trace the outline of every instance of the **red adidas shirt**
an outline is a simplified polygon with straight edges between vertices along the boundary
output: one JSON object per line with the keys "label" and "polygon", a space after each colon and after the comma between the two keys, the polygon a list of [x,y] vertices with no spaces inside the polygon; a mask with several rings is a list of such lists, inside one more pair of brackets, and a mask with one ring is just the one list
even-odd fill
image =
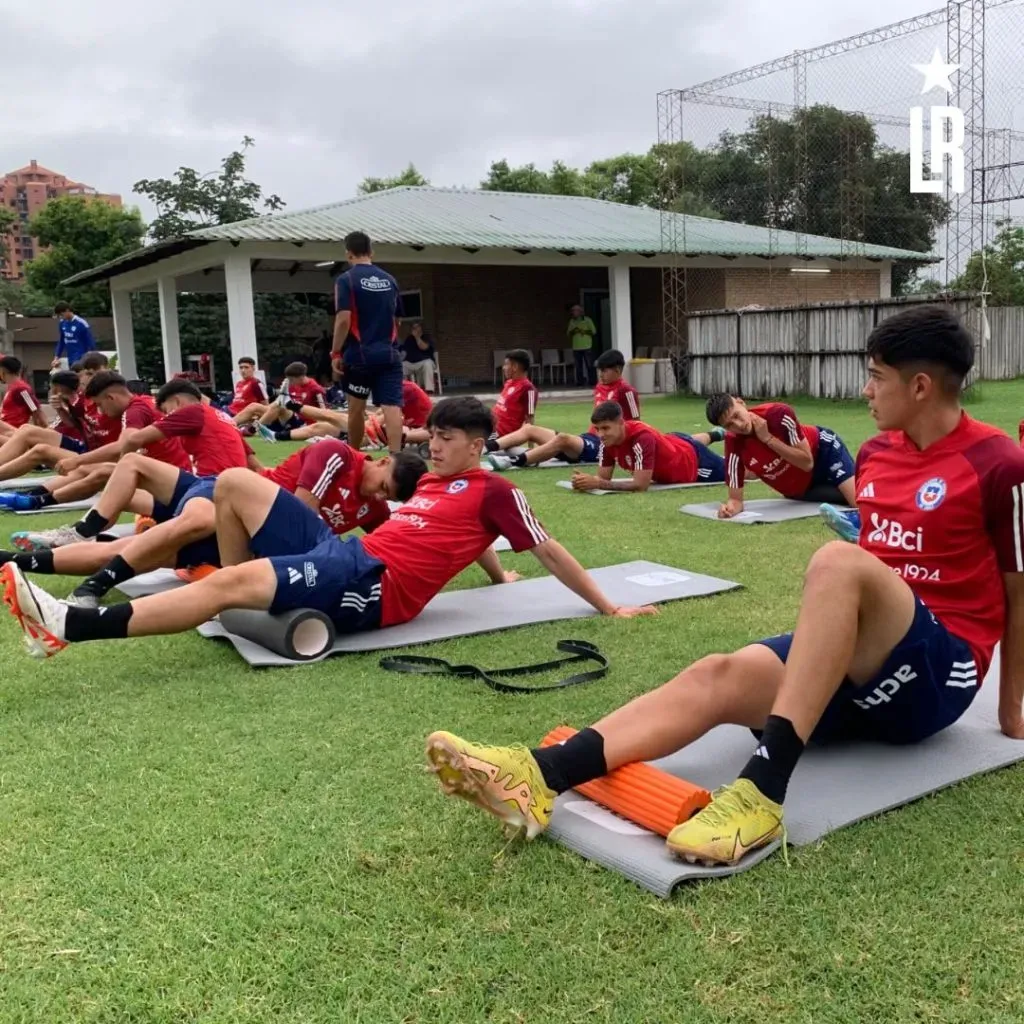
{"label": "red adidas shirt", "polygon": [[310,492],[320,500],[320,515],[333,532],[340,535],[358,527],[369,533],[389,519],[390,511],[386,500],[364,498],[359,490],[367,457],[340,440],[324,439],[298,451],[277,467],[263,471],[262,475],[293,494],[300,487]]}
{"label": "red adidas shirt", "polygon": [[[752,433],[748,435],[727,433],[724,444],[728,487],[739,490],[744,486],[745,475],[748,471],[785,497],[798,498],[807,493],[813,483],[813,472],[800,469],[778,455]],[[817,455],[819,440],[818,428],[814,426],[802,426],[792,408],[784,403],[768,403],[752,407],[749,411],[764,418],[770,434],[786,445],[797,446],[801,440],[808,440],[813,457]]]}
{"label": "red adidas shirt", "polygon": [[523,378],[507,380],[493,410],[496,431],[499,437],[515,432],[521,428],[527,418],[535,414],[538,397],[538,390],[531,380]]}
{"label": "red adidas shirt", "polygon": [[28,424],[33,413],[37,411],[40,406],[32,388],[22,378],[16,378],[6,384],[6,390],[0,408],[0,419],[15,428]]}
{"label": "red adidas shirt", "polygon": [[949,435],[921,452],[902,432],[890,432],[868,441],[858,453],[856,478],[862,526],[859,544],[904,578],[910,587],[949,631],[968,643],[974,655],[979,685],[988,670],[995,644],[1002,638],[1005,624],[1005,591],[1001,574],[1024,572],[1024,452],[1003,432],[963,414],[959,426]]}
{"label": "red adidas shirt", "polygon": [[386,568],[382,580],[382,627],[412,620],[447,583],[472,562],[476,561],[503,534],[517,553],[531,549],[549,539],[522,492],[499,474],[475,469],[451,478],[427,473],[420,480],[414,497],[362,542],[366,551],[383,562]]}
{"label": "red adidas shirt", "polygon": [[86,438],[88,445],[91,450],[110,444],[119,439],[122,428],[122,417],[109,417],[101,411],[93,400],[89,398],[83,398],[85,414],[85,426]]}
{"label": "red adidas shirt", "polygon": [[76,393],[67,403],[64,411],[70,420],[60,417],[54,429],[63,436],[86,443],[86,399],[80,394]]}
{"label": "red adidas shirt", "polygon": [[[288,385],[288,393],[289,399],[307,406],[315,406],[321,408],[327,408],[325,389],[313,378],[306,378],[305,384],[299,385],[289,380]],[[316,422],[305,417],[301,417],[307,425]]]}
{"label": "red adidas shirt", "polygon": [[234,416],[251,404],[267,404],[268,398],[265,389],[259,378],[254,376],[248,379],[240,379],[234,386],[233,400],[228,407],[230,413]]}
{"label": "red adidas shirt", "polygon": [[412,381],[404,381],[402,393],[403,407],[403,426],[410,428],[420,428],[425,427],[433,406],[430,396],[417,384]]}
{"label": "red adidas shirt", "polygon": [[223,413],[202,402],[195,402],[176,410],[161,421],[159,425],[161,430],[167,437],[177,440],[191,457],[195,474],[199,476],[215,476],[228,468],[247,468],[249,451],[237,427]]}
{"label": "red adidas shirt", "polygon": [[[131,401],[122,416],[122,429],[141,429],[156,424],[163,433],[167,421],[157,409],[154,400],[149,396],[133,395]],[[159,441],[139,450],[141,454],[166,463],[188,472],[192,471],[192,464],[185,448],[179,440],[168,436],[166,440]]]}
{"label": "red adidas shirt", "polygon": [[640,419],[640,401],[639,394],[635,388],[621,377],[616,383],[608,385],[598,383],[594,390],[594,403],[595,407],[607,401],[615,401],[622,410],[624,419],[628,421]]}
{"label": "red adidas shirt", "polygon": [[652,482],[664,484],[692,483],[697,480],[698,463],[696,451],[685,439],[662,433],[640,421],[628,421],[624,424],[626,433],[623,443],[619,445],[601,445],[599,462],[602,467],[612,467],[617,464],[628,472],[649,471],[653,473]]}

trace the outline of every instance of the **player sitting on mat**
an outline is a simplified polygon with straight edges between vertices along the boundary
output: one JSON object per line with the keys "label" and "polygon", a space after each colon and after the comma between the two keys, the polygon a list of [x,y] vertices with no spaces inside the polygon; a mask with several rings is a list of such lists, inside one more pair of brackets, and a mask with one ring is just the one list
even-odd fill
{"label": "player sitting on mat", "polygon": [[737,782],[716,791],[710,806],[670,832],[668,849],[689,861],[729,864],[783,836],[783,806],[788,783],[807,742],[862,740],[902,745],[919,742],[953,724],[969,707],[992,661],[994,646],[1002,640],[998,722],[1006,735],[1024,740],[1024,452],[1000,430],[971,419],[960,406],[960,391],[974,360],[974,341],[949,309],[933,306],[912,308],[884,320],[868,338],[869,378],[864,390],[873,417],[884,432],[860,449],[856,474],[864,523],[858,546],[836,541],[817,550],[808,567],[795,633],[772,637],[734,653],[708,655],[660,688],[642,696],[558,746],[528,752],[524,748],[478,746],[443,732],[428,739],[428,756],[446,792],[462,796],[533,836],[548,826],[555,795],[626,764],[660,759],[686,746],[716,726],[731,723],[750,728],[758,738]]}
{"label": "player sitting on mat", "polygon": [[0,382],[6,386],[2,401],[0,401],[0,440],[6,440],[20,427],[30,423],[43,428],[47,427],[47,421],[32,388],[22,377],[22,361],[11,355],[0,357]]}
{"label": "player sitting on mat", "polygon": [[[645,491],[653,484],[677,484],[722,482],[725,478],[725,464],[722,458],[707,447],[713,440],[710,434],[663,433],[640,421],[626,421],[619,403],[608,401],[596,407],[591,417],[601,448],[597,476],[576,472],[571,479],[575,490],[596,490]],[[612,480],[616,464],[631,474],[628,480]]]}
{"label": "player sitting on mat", "polygon": [[308,376],[308,369],[305,363],[293,362],[285,368],[285,378],[280,395],[272,403],[253,403],[234,416],[234,421],[239,427],[252,423],[263,439],[272,442],[277,440],[276,432],[285,428],[300,427],[308,422],[293,414],[286,406],[287,401],[294,401],[303,406],[315,406],[322,409],[326,408],[325,390],[317,381]]}
{"label": "player sitting on mat", "polygon": [[524,426],[533,423],[539,398],[538,390],[529,377],[531,365],[531,356],[529,352],[520,349],[507,352],[502,368],[505,382],[493,410],[495,429],[491,439],[499,438],[519,430]]}
{"label": "player sitting on mat", "polygon": [[[94,608],[111,589],[140,574],[164,567],[186,571],[221,566],[215,534],[214,480],[208,480],[205,487],[194,487],[185,492],[170,516],[140,535],[100,545],[86,541],[32,553],[0,552],[0,563],[12,562],[25,572],[66,575],[89,576],[67,599],[67,604]],[[372,461],[340,441],[330,439],[297,452],[275,469],[263,470],[263,476],[292,494],[320,516],[335,536],[359,527],[368,533],[390,518],[388,499],[403,502],[410,500],[420,478],[428,470],[425,462],[416,453],[408,452]],[[173,467],[139,456],[129,457],[146,463],[137,482],[151,494],[173,495],[180,482]]]}
{"label": "player sitting on mat", "polygon": [[[790,499],[824,504],[822,517],[846,540],[856,542],[861,527],[856,507],[853,459],[839,435],[826,427],[801,425],[795,411],[786,403],[772,402],[748,408],[742,398],[722,393],[710,397],[705,408],[708,422],[726,429],[725,452],[729,497],[719,510],[719,518],[731,518],[744,510],[743,492],[745,475],[748,471],[778,493]],[[848,506],[843,511],[837,505]]]}
{"label": "player sitting on mat", "polygon": [[34,656],[51,656],[74,642],[182,632],[207,621],[230,607],[278,612],[316,608],[329,616],[340,634],[376,629],[412,620],[449,581],[472,562],[480,561],[496,584],[507,581],[491,545],[504,535],[516,551],[530,551],[552,575],[602,614],[622,618],[657,613],[654,608],[617,607],[609,601],[578,562],[542,529],[521,491],[504,478],[480,468],[481,450],[493,427],[491,413],[474,397],[443,399],[430,417],[432,472],[422,477],[412,499],[369,536],[340,541],[302,500],[255,474],[230,469],[216,483],[217,541],[224,568],[185,588],[99,609],[72,607],[31,585],[17,566],[9,562],[0,569],[4,600],[22,628]]}
{"label": "player sitting on mat", "polygon": [[[237,417],[244,411],[253,406],[262,406],[265,410],[269,403],[269,398],[262,380],[258,377],[255,359],[245,356],[238,360],[239,379],[234,385],[232,402],[227,407],[228,414],[232,417]],[[237,419],[235,419],[236,425],[240,425]]]}

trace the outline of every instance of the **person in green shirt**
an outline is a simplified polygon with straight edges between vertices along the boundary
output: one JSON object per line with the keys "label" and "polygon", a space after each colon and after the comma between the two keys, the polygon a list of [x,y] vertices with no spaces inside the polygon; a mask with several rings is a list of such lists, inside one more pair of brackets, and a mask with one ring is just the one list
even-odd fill
{"label": "person in green shirt", "polygon": [[582,307],[578,304],[571,307],[571,317],[567,329],[567,336],[574,352],[575,370],[575,378],[577,386],[594,387],[595,381],[592,347],[597,328],[591,318],[585,315]]}

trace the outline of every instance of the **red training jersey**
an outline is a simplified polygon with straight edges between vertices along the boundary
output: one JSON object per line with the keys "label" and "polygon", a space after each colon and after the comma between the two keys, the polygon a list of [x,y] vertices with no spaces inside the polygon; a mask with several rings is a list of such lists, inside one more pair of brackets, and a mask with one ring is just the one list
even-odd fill
{"label": "red training jersey", "polygon": [[368,499],[359,494],[366,457],[341,440],[325,438],[298,451],[277,467],[265,470],[260,474],[291,493],[302,487],[320,500],[319,514],[333,532],[339,536],[359,526],[368,533],[388,520],[390,513],[387,501],[380,499]]}
{"label": "red training jersey", "polygon": [[493,410],[496,431],[499,437],[515,432],[523,426],[527,418],[535,415],[538,398],[538,390],[529,378],[508,379]]}
{"label": "red training jersey", "polygon": [[218,410],[202,402],[195,402],[166,416],[159,424],[161,430],[166,436],[179,442],[192,459],[195,474],[202,477],[215,476],[228,468],[247,468],[249,451],[238,429],[231,420]]}
{"label": "red training jersey", "polygon": [[76,393],[67,403],[64,413],[69,419],[60,416],[54,428],[60,435],[85,443],[87,442],[86,427],[86,399],[80,393]]}
{"label": "red training jersey", "polygon": [[123,416],[110,417],[103,413],[91,398],[83,398],[84,407],[86,440],[90,450],[98,449],[119,439],[121,433]]}
{"label": "red training jersey", "polygon": [[[775,453],[752,433],[743,436],[729,432],[725,439],[725,456],[728,487],[738,490],[743,488],[747,470],[783,496],[790,498],[801,498],[812,486],[814,470],[802,470]],[[816,458],[819,444],[818,427],[801,425],[794,410],[785,403],[767,403],[750,408],[750,412],[764,418],[770,434],[786,445],[795,447],[804,439],[810,444],[812,457]]]}
{"label": "red training jersey", "polygon": [[410,428],[424,428],[434,405],[430,397],[415,381],[403,381],[402,395],[403,407],[403,426]]}
{"label": "red training jersey", "polygon": [[682,438],[662,433],[641,421],[628,421],[624,424],[626,436],[620,445],[602,445],[599,454],[599,464],[605,468],[617,465],[629,472],[651,471],[653,483],[670,484],[691,483],[697,481],[698,461],[696,452],[691,444]]}
{"label": "red training jersey", "polygon": [[522,492],[501,475],[475,469],[449,478],[430,473],[423,476],[412,499],[391,515],[391,519],[362,541],[365,550],[386,565],[382,581],[382,627],[412,620],[451,579],[482,555],[503,534],[516,552],[528,551],[549,539]]}
{"label": "red training jersey", "polygon": [[976,663],[978,684],[983,680],[1005,626],[1005,588],[1001,574],[1024,572],[1024,453],[1006,434],[963,413],[959,425],[951,434],[921,451],[901,432],[888,432],[867,442],[858,453],[856,478],[862,526],[859,544],[902,577],[933,614],[949,631],[970,645]]}
{"label": "red training jersey", "polygon": [[254,376],[247,379],[241,379],[235,383],[233,399],[228,408],[232,416],[236,415],[251,404],[267,404],[268,398],[264,386],[258,377]]}
{"label": "red training jersey", "polygon": [[639,392],[624,379],[621,378],[612,384],[605,385],[599,382],[594,389],[594,403],[595,407],[607,401],[614,401],[622,408],[623,418],[628,421],[640,419],[640,401]]}
{"label": "red training jersey", "polygon": [[17,428],[29,423],[32,415],[39,409],[39,404],[34,392],[27,382],[21,378],[15,378],[7,383],[5,393],[0,408],[0,419],[12,427]]}
{"label": "red training jersey", "polygon": [[[163,433],[167,419],[157,410],[154,400],[149,395],[133,395],[131,401],[122,415],[122,429],[141,429],[156,424]],[[179,440],[169,436],[164,440],[155,442],[138,451],[142,454],[191,473],[192,465],[185,448]]]}
{"label": "red training jersey", "polygon": [[[300,385],[292,381],[288,381],[288,393],[289,399],[307,406],[315,406],[321,408],[327,408],[325,389],[315,380],[307,377],[304,383]],[[305,423],[310,424],[316,421],[301,417]]]}

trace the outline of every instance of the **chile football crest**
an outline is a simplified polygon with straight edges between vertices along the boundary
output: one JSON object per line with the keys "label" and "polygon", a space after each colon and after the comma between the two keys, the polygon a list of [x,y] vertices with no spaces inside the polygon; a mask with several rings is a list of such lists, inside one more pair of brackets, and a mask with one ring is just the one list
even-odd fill
{"label": "chile football crest", "polygon": [[944,500],[947,492],[947,486],[945,480],[941,478],[932,478],[920,486],[916,495],[916,503],[918,508],[924,511],[930,511],[939,507]]}

